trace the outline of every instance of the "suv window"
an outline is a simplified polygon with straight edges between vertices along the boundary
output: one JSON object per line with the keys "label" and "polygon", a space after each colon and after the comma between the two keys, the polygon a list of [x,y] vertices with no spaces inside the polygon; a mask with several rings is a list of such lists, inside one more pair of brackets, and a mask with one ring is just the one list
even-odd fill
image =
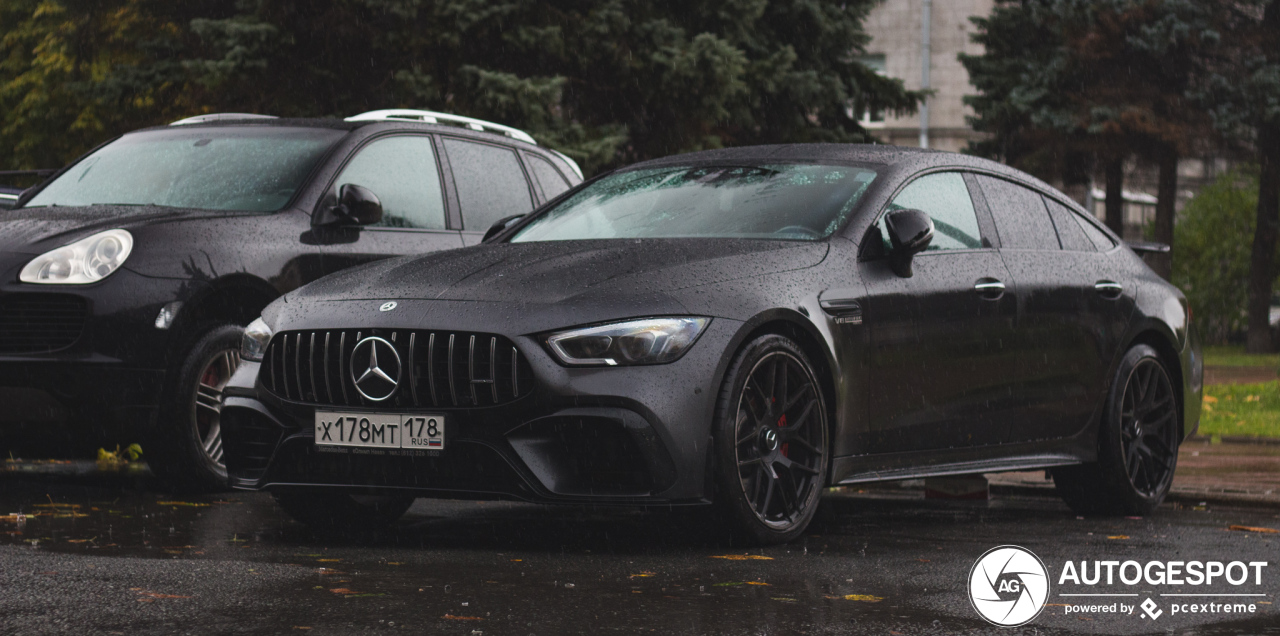
{"label": "suv window", "polygon": [[437,163],[431,137],[419,135],[404,135],[379,139],[362,148],[344,169],[335,183],[334,192],[339,192],[342,185],[351,183],[370,189],[381,201],[383,208],[383,218],[376,226],[386,227],[428,229],[445,229],[445,211]]}
{"label": "suv window", "polygon": [[545,197],[550,200],[568,190],[571,186],[559,171],[547,159],[526,153],[527,164],[540,186]]}
{"label": "suv window", "polygon": [[1044,200],[1047,205],[1052,220],[1056,229],[1063,250],[1095,252],[1095,247],[1093,243],[1086,235],[1075,216],[1066,206],[1046,196]]}
{"label": "suv window", "polygon": [[1037,192],[1011,182],[985,175],[978,175],[977,179],[995,222],[1002,248],[1019,249],[1058,250],[1059,246],[1057,235],[1041,195]]}
{"label": "suv window", "polygon": [[[945,172],[927,175],[916,179],[900,192],[887,208],[886,212],[901,209],[916,209],[927,213],[933,221],[935,228],[934,237],[927,251],[943,250],[978,249],[983,247],[982,239],[974,206],[963,177],[959,172]],[[877,222],[887,254],[890,247],[884,214]]]}
{"label": "suv window", "polygon": [[445,138],[444,143],[457,192],[465,230],[484,231],[499,219],[511,215],[527,213],[533,209],[528,183],[514,149],[451,138]]}

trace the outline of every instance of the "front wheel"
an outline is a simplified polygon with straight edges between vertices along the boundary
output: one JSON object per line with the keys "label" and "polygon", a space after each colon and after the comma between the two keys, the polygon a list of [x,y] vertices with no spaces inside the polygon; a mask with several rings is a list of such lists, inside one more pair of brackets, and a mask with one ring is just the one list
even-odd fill
{"label": "front wheel", "polygon": [[160,431],[155,440],[142,448],[153,471],[170,485],[184,491],[207,492],[227,490],[227,474],[224,462],[221,429],[222,393],[240,363],[239,354],[243,328],[233,325],[220,325],[207,330],[198,339],[178,368],[178,373],[161,408]]}
{"label": "front wheel", "polygon": [[827,413],[819,384],[811,363],[795,342],[780,335],[765,335],[749,343],[738,355],[728,373],[719,398],[715,424],[716,480],[716,503],[732,534],[757,545],[788,542],[802,533],[814,516],[827,475],[829,456]]}
{"label": "front wheel", "polygon": [[1094,463],[1053,469],[1056,488],[1069,506],[1081,514],[1146,515],[1153,511],[1168,493],[1174,476],[1181,433],[1181,412],[1171,379],[1156,351],[1148,345],[1136,345],[1126,353],[1114,378],[1099,432],[1098,462]]}

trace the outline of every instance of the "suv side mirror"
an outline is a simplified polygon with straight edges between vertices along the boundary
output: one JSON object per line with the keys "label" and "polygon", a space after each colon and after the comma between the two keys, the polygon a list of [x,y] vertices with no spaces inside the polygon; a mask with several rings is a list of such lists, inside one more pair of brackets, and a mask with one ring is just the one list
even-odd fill
{"label": "suv side mirror", "polygon": [[377,196],[370,189],[354,184],[344,184],[339,191],[338,204],[323,211],[313,223],[315,225],[327,225],[344,222],[349,222],[360,225],[369,225],[379,222],[383,216],[382,206]]}
{"label": "suv side mirror", "polygon": [[486,242],[493,237],[499,234],[517,221],[525,216],[523,213],[502,218],[495,222],[486,232],[483,237],[481,242]]}
{"label": "suv side mirror", "polygon": [[896,275],[904,278],[912,276],[912,260],[915,254],[927,249],[934,235],[934,225],[930,217],[923,211],[911,209],[890,211],[885,218],[885,223],[889,236],[891,248],[888,258],[890,266]]}

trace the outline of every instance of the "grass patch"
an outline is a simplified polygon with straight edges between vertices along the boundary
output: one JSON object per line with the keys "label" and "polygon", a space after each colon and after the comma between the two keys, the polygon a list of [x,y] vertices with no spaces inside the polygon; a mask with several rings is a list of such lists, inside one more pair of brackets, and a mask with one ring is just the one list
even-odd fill
{"label": "grass patch", "polygon": [[1210,436],[1244,436],[1280,438],[1280,380],[1257,384],[1205,385],[1205,394],[1199,430],[1200,434]]}
{"label": "grass patch", "polygon": [[1203,348],[1204,364],[1208,366],[1261,367],[1269,367],[1273,368],[1280,367],[1280,353],[1272,354],[1245,354],[1243,346],[1207,346]]}

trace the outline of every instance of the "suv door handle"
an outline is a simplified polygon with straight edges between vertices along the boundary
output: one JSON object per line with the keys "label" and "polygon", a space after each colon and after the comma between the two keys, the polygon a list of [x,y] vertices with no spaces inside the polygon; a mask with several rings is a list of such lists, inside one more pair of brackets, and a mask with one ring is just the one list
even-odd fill
{"label": "suv door handle", "polygon": [[974,284],[974,290],[985,299],[994,300],[998,299],[1003,296],[1006,288],[1003,282],[993,278],[981,278]]}
{"label": "suv door handle", "polygon": [[1094,288],[1097,293],[1104,298],[1112,300],[1117,299],[1121,296],[1123,289],[1122,285],[1113,281],[1103,279],[1095,283]]}

